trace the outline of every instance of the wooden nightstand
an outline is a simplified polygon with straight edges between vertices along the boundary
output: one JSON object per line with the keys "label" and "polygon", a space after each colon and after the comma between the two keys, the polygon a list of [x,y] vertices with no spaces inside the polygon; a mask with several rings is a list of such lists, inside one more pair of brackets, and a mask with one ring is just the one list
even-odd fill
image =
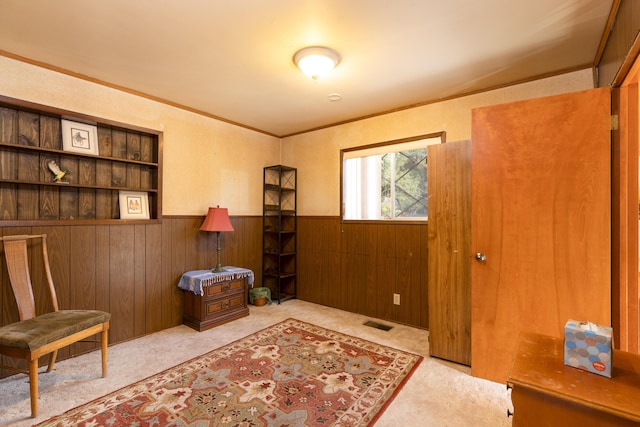
{"label": "wooden nightstand", "polygon": [[227,322],[249,315],[248,303],[248,286],[253,284],[253,271],[235,267],[225,267],[225,272],[213,272],[209,270],[198,270],[185,273],[180,280],[179,287],[184,290],[184,302],[183,323],[199,331],[203,331]]}
{"label": "wooden nightstand", "polygon": [[640,355],[614,350],[612,379],[564,365],[563,339],[535,334],[522,334],[519,341],[515,360],[507,382],[513,389],[511,395],[514,408],[513,426],[578,426],[582,427],[623,426],[640,426]]}

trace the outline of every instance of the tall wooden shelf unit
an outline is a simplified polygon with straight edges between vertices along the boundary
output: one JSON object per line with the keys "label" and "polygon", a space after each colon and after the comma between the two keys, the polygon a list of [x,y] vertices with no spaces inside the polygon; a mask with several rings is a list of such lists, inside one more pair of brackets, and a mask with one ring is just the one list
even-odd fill
{"label": "tall wooden shelf unit", "polygon": [[263,286],[271,290],[272,298],[279,302],[296,297],[296,234],[297,230],[296,203],[297,169],[281,165],[264,167],[263,196]]}
{"label": "tall wooden shelf unit", "polygon": [[[161,133],[128,126],[76,113],[4,97],[0,97],[0,226],[87,224],[106,224],[156,222],[161,219]],[[72,152],[63,150],[61,118],[97,126],[98,155]],[[120,219],[119,195],[122,190],[146,193],[149,201],[149,219]],[[64,178],[64,183],[55,182],[47,164],[53,160],[61,169],[70,171]]]}

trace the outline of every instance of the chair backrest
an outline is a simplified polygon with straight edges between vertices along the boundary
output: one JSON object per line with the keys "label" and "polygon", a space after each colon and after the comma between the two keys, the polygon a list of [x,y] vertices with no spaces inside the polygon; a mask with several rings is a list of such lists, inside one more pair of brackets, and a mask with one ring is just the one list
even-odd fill
{"label": "chair backrest", "polygon": [[27,242],[30,239],[41,239],[43,262],[53,309],[54,311],[58,310],[57,298],[50,270],[46,240],[46,234],[40,235],[20,235],[0,237],[4,247],[4,256],[6,261],[9,278],[18,308],[20,320],[24,320],[32,318],[36,316],[36,311],[29,265]]}

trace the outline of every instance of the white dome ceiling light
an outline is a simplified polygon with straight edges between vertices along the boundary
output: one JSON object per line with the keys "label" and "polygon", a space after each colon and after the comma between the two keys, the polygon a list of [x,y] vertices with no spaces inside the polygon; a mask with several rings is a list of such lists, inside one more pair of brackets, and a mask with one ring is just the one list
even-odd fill
{"label": "white dome ceiling light", "polygon": [[314,80],[317,80],[324,77],[334,69],[340,63],[340,55],[335,51],[327,47],[313,46],[301,49],[294,54],[293,61],[301,70],[306,75]]}

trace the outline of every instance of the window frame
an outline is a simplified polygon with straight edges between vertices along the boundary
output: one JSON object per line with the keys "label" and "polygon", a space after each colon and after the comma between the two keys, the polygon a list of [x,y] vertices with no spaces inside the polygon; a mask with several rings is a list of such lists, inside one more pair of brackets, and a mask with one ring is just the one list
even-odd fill
{"label": "window frame", "polygon": [[[428,215],[426,219],[404,218],[374,219],[344,219],[345,212],[344,189],[344,169],[345,153],[356,151],[360,151],[382,147],[396,145],[424,139],[429,139],[440,138],[440,144],[446,143],[446,131],[442,131],[432,133],[419,135],[405,138],[364,145],[340,149],[340,216],[341,222],[348,223],[381,223],[388,224],[392,223],[399,224],[409,224],[413,223],[424,224],[428,222]],[[427,169],[428,167],[428,157],[427,159]]]}

